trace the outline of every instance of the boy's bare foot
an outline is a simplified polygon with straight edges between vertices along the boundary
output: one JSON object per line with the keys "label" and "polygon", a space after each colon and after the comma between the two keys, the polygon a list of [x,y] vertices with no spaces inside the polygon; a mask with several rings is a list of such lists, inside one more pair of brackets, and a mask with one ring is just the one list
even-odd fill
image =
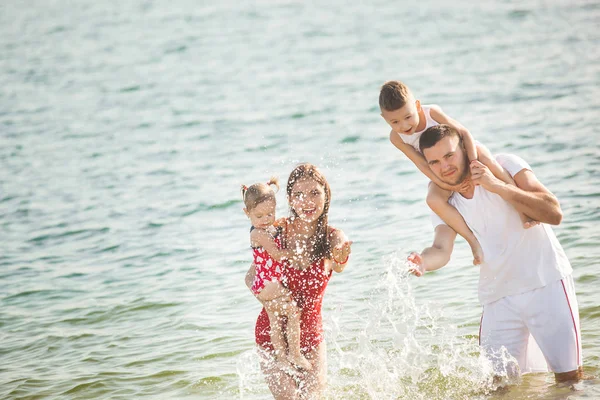
{"label": "boy's bare foot", "polygon": [[519,213],[520,218],[524,229],[528,229],[535,226],[540,224],[540,222],[533,219],[522,213]]}
{"label": "boy's bare foot", "polygon": [[473,265],[479,265],[483,263],[484,257],[483,251],[479,243],[477,241],[476,243],[470,244],[473,256]]}
{"label": "boy's bare foot", "polygon": [[539,225],[540,223],[541,222],[537,221],[534,220],[529,219],[523,223],[523,225],[524,229],[528,229],[535,226]]}
{"label": "boy's bare foot", "polygon": [[290,354],[288,357],[288,361],[295,366],[304,370],[310,370],[312,369],[312,365],[310,363],[304,356],[300,355],[295,356]]}

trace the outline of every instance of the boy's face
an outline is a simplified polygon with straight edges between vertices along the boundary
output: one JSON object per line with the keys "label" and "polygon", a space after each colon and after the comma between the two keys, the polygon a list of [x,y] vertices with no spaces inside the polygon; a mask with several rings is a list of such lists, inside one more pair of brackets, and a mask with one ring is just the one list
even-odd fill
{"label": "boy's face", "polygon": [[419,112],[421,108],[419,101],[411,98],[404,106],[394,111],[382,110],[381,114],[382,116],[390,126],[394,132],[407,135],[411,135],[415,132],[420,121],[419,116]]}

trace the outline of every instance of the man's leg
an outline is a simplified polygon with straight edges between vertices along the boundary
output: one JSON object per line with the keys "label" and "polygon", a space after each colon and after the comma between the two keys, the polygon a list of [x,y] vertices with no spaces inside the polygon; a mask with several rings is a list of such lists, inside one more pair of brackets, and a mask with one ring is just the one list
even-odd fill
{"label": "man's leg", "polygon": [[578,380],[582,378],[582,352],[578,306],[572,276],[570,275],[560,280],[552,283],[543,288],[536,289],[530,300],[530,304],[527,308],[526,322],[529,329],[536,340],[555,375],[556,381],[561,382]]}
{"label": "man's leg", "polygon": [[513,296],[508,296],[489,304],[484,305],[480,329],[480,345],[492,363],[496,375],[511,378],[518,377],[522,368],[526,366],[528,340],[530,333],[521,318],[518,302],[514,302]]}

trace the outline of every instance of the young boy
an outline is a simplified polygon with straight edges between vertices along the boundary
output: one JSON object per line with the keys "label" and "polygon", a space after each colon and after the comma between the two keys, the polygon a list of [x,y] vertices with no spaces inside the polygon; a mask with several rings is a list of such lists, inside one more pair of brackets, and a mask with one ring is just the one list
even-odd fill
{"label": "young boy", "polygon": [[[436,105],[421,105],[420,101],[415,99],[408,87],[399,81],[388,81],[381,88],[379,102],[382,116],[392,129],[390,133],[390,141],[410,159],[417,167],[423,173],[431,180],[427,197],[427,205],[447,224],[459,234],[466,239],[472,250],[474,259],[472,264],[477,265],[483,262],[483,251],[478,241],[458,211],[447,202],[452,192],[459,188],[465,176],[455,176],[453,187],[441,181],[431,170],[427,162],[419,150],[419,139],[422,133],[429,127],[441,124],[450,125],[456,129],[462,137],[469,161],[478,160],[489,168],[495,176],[508,184],[515,185],[514,181],[508,172],[501,167],[485,146],[474,142],[473,138],[468,130],[455,120],[449,117]],[[525,229],[538,224],[520,212],[521,219]],[[451,170],[447,172],[450,179],[455,172]]]}

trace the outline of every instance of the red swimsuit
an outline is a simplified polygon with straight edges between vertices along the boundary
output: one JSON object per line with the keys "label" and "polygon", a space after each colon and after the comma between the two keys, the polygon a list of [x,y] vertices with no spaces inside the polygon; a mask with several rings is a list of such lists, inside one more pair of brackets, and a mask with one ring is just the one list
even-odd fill
{"label": "red swimsuit", "polygon": [[[300,326],[300,341],[301,351],[306,353],[318,346],[323,341],[323,334],[321,310],[323,296],[332,272],[326,273],[324,259],[311,264],[307,269],[302,270],[294,268],[284,263],[282,281],[289,290],[301,311]],[[263,308],[257,319],[255,330],[256,343],[262,348],[273,350],[270,338],[270,325],[268,316],[264,308]]]}
{"label": "red swimsuit", "polygon": [[[277,282],[281,282],[282,276],[283,265],[277,261],[262,247],[253,247],[253,261],[256,266],[256,271],[255,276],[251,290],[256,295],[264,288],[267,281]],[[280,238],[279,234],[273,239],[278,248],[281,248]]]}

